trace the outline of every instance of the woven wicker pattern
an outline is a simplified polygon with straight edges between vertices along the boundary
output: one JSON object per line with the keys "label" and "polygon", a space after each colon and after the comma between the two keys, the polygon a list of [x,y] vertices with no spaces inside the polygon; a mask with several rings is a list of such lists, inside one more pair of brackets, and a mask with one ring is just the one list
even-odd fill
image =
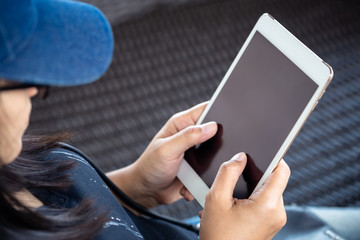
{"label": "woven wicker pattern", "polygon": [[146,13],[159,8],[174,8],[181,5],[185,3],[192,3],[192,4],[205,0],[145,0],[147,1],[139,0],[83,0],[83,2],[89,3],[96,6],[102,10],[106,15],[108,19],[112,24],[116,24],[141,16]]}
{"label": "woven wicker pattern", "polygon": [[[359,4],[355,1],[327,1],[323,0],[303,1],[298,0],[290,1],[279,0],[255,1],[248,0],[236,1],[213,0],[181,5],[169,9],[152,7],[152,11],[146,13],[140,11],[132,17],[113,26],[116,45],[113,63],[106,75],[96,83],[76,88],[54,89],[46,102],[34,101],[34,109],[31,122],[31,131],[50,129],[54,131],[69,129],[76,133],[72,143],[93,158],[103,170],[107,171],[133,162],[143,151],[153,136],[172,114],[205,100],[209,99],[258,18],[264,12],[269,12],[296,36],[334,68],[335,76],[331,85],[295,141],[285,158],[292,170],[292,176],[284,196],[285,202],[289,204],[325,205],[332,206],[360,205],[360,27]],[[186,204],[182,201],[170,207],[159,207],[157,211],[182,218],[195,214],[199,207],[196,203]],[[141,5],[143,1],[134,1]]]}

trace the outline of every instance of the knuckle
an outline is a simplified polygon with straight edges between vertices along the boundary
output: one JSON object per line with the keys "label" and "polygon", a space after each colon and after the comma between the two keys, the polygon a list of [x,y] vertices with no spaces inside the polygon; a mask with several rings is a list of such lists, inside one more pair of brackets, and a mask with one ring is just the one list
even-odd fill
{"label": "knuckle", "polygon": [[181,112],[174,114],[170,117],[169,121],[171,122],[175,122],[179,120],[181,117],[182,116]]}
{"label": "knuckle", "polygon": [[287,221],[287,217],[285,209],[283,205],[284,204],[275,203],[271,201],[270,201],[263,203],[260,212],[261,215],[266,216],[269,218],[267,219],[272,219],[272,226],[275,228],[273,229],[279,230],[285,225]]}
{"label": "knuckle", "polygon": [[277,214],[277,218],[275,222],[274,223],[274,227],[277,229],[275,230],[279,230],[283,227],[284,227],[287,221],[287,217],[284,209],[283,211],[282,211]]}
{"label": "knuckle", "polygon": [[229,173],[227,172],[232,172],[233,170],[232,164],[228,162],[225,162],[221,164],[219,171],[219,173],[224,174]]}
{"label": "knuckle", "polygon": [[271,215],[274,215],[272,214],[277,213],[278,209],[277,203],[276,205],[273,201],[266,201],[263,206],[263,210],[267,212]]}
{"label": "knuckle", "polygon": [[164,144],[159,144],[156,149],[156,154],[159,158],[163,158],[167,156],[168,154],[168,150],[162,145]]}
{"label": "knuckle", "polygon": [[281,222],[279,222],[281,229],[287,222],[287,216],[285,211],[285,209],[282,213],[281,217],[279,221]]}
{"label": "knuckle", "polygon": [[176,121],[174,122],[182,121],[187,118],[186,113],[187,113],[186,109],[185,111],[182,111],[174,114],[170,117],[170,121]]}
{"label": "knuckle", "polygon": [[213,203],[216,202],[222,201],[221,199],[221,195],[216,192],[217,191],[210,190],[207,194],[205,198],[205,203],[209,204],[208,205]]}
{"label": "knuckle", "polygon": [[202,131],[199,127],[191,126],[186,129],[185,134],[184,133],[185,138],[191,142],[195,141],[197,139],[202,136]]}
{"label": "knuckle", "polygon": [[207,193],[205,199],[205,203],[209,204],[210,202],[211,204],[212,200],[211,191]]}

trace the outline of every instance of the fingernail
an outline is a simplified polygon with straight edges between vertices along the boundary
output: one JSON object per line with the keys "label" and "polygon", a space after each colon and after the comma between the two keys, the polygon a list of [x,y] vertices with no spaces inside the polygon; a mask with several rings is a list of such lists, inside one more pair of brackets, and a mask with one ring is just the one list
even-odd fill
{"label": "fingernail", "polygon": [[212,132],[216,129],[217,125],[216,123],[212,121],[213,122],[209,122],[203,125],[201,125],[201,127],[203,134],[208,134]]}
{"label": "fingernail", "polygon": [[244,161],[246,156],[245,157],[245,153],[242,152],[237,154],[230,160],[240,161],[238,162]]}

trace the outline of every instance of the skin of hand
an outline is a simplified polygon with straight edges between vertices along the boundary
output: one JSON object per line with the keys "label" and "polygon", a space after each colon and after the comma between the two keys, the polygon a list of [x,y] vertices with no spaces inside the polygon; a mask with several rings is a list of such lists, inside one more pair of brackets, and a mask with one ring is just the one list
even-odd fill
{"label": "skin of hand", "polygon": [[282,160],[280,162],[262,186],[247,199],[239,199],[233,198],[233,192],[237,181],[244,169],[246,164],[246,154],[241,153],[234,156],[230,161],[223,163],[209,192],[206,197],[204,210],[200,214],[201,220],[200,235],[200,239],[207,240],[223,239],[232,240],[238,239],[257,240],[261,240],[272,239],[275,235],[286,223],[286,214],[284,206],[282,194],[287,184],[290,174],[290,170],[287,164]]}
{"label": "skin of hand", "polygon": [[180,163],[184,156],[184,152],[188,149],[209,139],[215,135],[217,131],[217,125],[214,121],[200,125],[195,125],[208,102],[205,102],[185,111],[176,114],[172,116],[152,140],[147,148],[137,161],[126,167],[106,174],[119,188],[133,200],[139,204],[149,209],[157,206],[161,204],[169,204],[178,200],[183,196],[188,200],[193,200],[192,195],[185,189],[180,181],[176,177]]}

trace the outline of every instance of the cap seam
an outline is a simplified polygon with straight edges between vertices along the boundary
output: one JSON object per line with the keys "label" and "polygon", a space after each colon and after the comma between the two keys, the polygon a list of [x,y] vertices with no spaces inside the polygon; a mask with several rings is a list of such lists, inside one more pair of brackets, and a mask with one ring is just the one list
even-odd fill
{"label": "cap seam", "polygon": [[[20,41],[18,42],[20,43],[9,47],[9,44],[6,43],[9,42],[5,40],[6,47],[8,51],[8,55],[6,56],[2,59],[0,59],[0,61],[4,63],[12,61],[16,56],[16,55],[24,49],[25,49],[28,44],[33,38],[37,29],[38,23],[38,12],[36,7],[33,8],[34,14],[34,19],[32,27],[32,32],[31,30],[27,36],[26,36],[24,40]],[[2,34],[2,36],[4,36],[3,25],[0,21],[0,30]]]}
{"label": "cap seam", "polygon": [[4,41],[6,50],[7,51],[7,55],[3,56],[1,60],[0,58],[0,61],[3,61],[7,59],[9,54],[9,47],[10,49],[8,42],[4,37],[5,34],[4,29],[4,25],[2,21],[0,19],[0,30],[1,36]]}

